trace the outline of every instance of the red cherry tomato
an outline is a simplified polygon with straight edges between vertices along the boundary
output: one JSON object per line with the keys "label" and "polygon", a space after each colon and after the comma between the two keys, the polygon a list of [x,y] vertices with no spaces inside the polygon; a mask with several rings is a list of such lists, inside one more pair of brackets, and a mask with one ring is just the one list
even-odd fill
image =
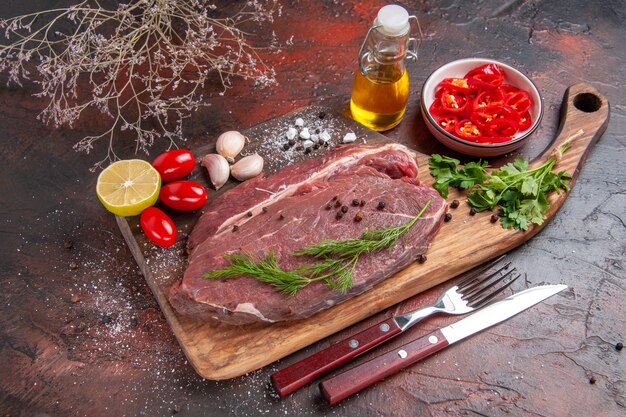
{"label": "red cherry tomato", "polygon": [[159,198],[167,206],[177,210],[186,211],[196,210],[202,207],[207,201],[207,194],[205,189],[199,184],[193,181],[185,180],[180,180],[165,185],[161,188]]}
{"label": "red cherry tomato", "polygon": [[166,247],[172,246],[176,242],[177,232],[175,225],[169,216],[159,209],[155,207],[149,207],[141,213],[140,220],[141,227],[148,239],[159,246]]}
{"label": "red cherry tomato", "polygon": [[178,149],[165,152],[157,156],[151,165],[160,173],[162,182],[168,182],[180,179],[189,174],[195,168],[195,159],[193,155],[189,150],[183,149]]}

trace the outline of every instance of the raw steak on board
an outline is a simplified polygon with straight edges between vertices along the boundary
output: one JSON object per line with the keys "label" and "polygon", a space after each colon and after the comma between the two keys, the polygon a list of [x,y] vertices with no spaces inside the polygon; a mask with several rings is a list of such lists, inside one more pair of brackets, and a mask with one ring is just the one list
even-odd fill
{"label": "raw steak on board", "polygon": [[[177,312],[203,320],[216,320],[233,324],[241,324],[258,321],[271,322],[305,318],[363,292],[408,265],[427,249],[440,227],[447,208],[446,203],[432,187],[418,183],[415,155],[405,146],[397,144],[372,145],[356,144],[338,148],[322,156],[289,166],[266,178],[260,176],[245,182],[223,194],[207,207],[188,239],[189,265],[182,279],[170,288],[169,299]],[[282,294],[269,285],[246,276],[228,279],[203,279],[203,273],[226,267],[229,262],[223,256],[229,253],[246,253],[257,259],[265,257],[272,249],[281,268],[290,269],[303,262],[303,258],[291,256],[293,252],[323,240],[358,238],[364,231],[402,225],[412,219],[430,198],[432,203],[415,225],[390,248],[361,256],[354,271],[352,287],[343,294],[330,289],[320,282],[311,283],[292,297]],[[336,215],[338,209],[332,200],[336,196],[349,210],[340,220]],[[352,206],[353,199],[367,202],[363,207]],[[360,210],[363,214],[362,222],[353,220]],[[378,202],[385,202],[384,210],[378,208]]]}

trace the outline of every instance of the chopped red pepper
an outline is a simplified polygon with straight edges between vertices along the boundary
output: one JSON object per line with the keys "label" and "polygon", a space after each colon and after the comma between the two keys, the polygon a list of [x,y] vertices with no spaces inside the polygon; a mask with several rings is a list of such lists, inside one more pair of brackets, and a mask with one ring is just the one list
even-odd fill
{"label": "chopped red pepper", "polygon": [[529,94],[526,92],[521,90],[517,92],[510,95],[506,98],[506,105],[512,108],[520,114],[528,111],[532,104],[532,101]]}
{"label": "chopped red pepper", "polygon": [[474,100],[473,105],[474,110],[478,108],[495,105],[500,105],[504,104],[504,99],[502,91],[496,89],[492,90],[483,91],[478,94]]}
{"label": "chopped red pepper", "polygon": [[474,142],[478,142],[484,136],[480,128],[470,120],[465,119],[457,123],[455,127],[455,131],[456,135],[463,139]]}
{"label": "chopped red pepper", "polygon": [[458,122],[458,118],[454,115],[443,115],[445,116],[440,117],[437,122],[440,127],[447,131],[451,133],[454,133],[456,125]]}
{"label": "chopped red pepper", "polygon": [[504,83],[505,73],[498,64],[488,64],[472,69],[462,78],[445,78],[437,87],[435,94],[435,99],[430,107],[429,111],[441,128],[464,140],[482,143],[500,143],[509,141],[517,132],[528,129],[532,124],[530,109],[533,103],[529,93],[514,86]]}
{"label": "chopped red pepper", "polygon": [[472,93],[473,89],[468,83],[467,79],[463,78],[446,78],[440,82],[439,87],[451,91],[457,91],[466,94]]}
{"label": "chopped red pepper", "polygon": [[440,99],[442,108],[445,111],[453,113],[462,113],[465,109],[468,101],[466,95],[460,92],[456,91],[444,90],[442,94]]}

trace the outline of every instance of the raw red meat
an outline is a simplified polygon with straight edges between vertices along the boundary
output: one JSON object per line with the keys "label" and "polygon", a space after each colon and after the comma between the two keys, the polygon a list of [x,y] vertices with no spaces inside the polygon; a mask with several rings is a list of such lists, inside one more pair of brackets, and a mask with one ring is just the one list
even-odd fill
{"label": "raw red meat", "polygon": [[[179,313],[205,320],[214,319],[234,324],[262,321],[270,322],[305,318],[319,311],[337,304],[366,290],[413,262],[418,255],[424,253],[440,227],[447,208],[446,203],[432,187],[420,184],[416,178],[417,166],[414,154],[407,148],[398,144],[379,145],[351,145],[339,148],[323,156],[292,165],[266,178],[259,176],[228,191],[213,202],[199,220],[188,240],[189,264],[183,278],[170,289],[169,300]],[[228,266],[224,254],[238,252],[250,254],[255,259],[263,257],[271,250],[275,252],[278,263],[288,270],[304,260],[300,257],[293,257],[291,253],[308,245],[326,239],[358,238],[366,228],[371,230],[404,224],[414,217],[429,199],[433,199],[430,206],[417,223],[393,247],[379,252],[362,255],[354,271],[352,287],[344,294],[331,290],[320,282],[311,284],[292,297],[280,293],[271,286],[245,276],[232,279],[203,279],[203,273]],[[327,205],[335,195],[349,208],[341,220],[336,218],[337,208],[327,209]],[[366,200],[364,208],[351,206],[352,199]],[[353,220],[358,210],[365,214],[360,222]],[[380,201],[386,202],[383,210],[376,208]]]}

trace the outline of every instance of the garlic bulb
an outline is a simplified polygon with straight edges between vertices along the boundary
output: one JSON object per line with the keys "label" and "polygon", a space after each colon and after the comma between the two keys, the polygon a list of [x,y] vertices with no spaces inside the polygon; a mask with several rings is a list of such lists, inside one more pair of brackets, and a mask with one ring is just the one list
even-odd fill
{"label": "garlic bulb", "polygon": [[221,134],[218,138],[216,144],[216,151],[221,155],[226,158],[229,163],[234,163],[234,158],[240,153],[243,148],[245,144],[246,138],[240,132],[236,131],[228,131]]}
{"label": "garlic bulb", "polygon": [[237,180],[242,181],[252,178],[260,174],[263,168],[264,162],[263,158],[257,154],[252,154],[254,155],[247,156],[243,158],[236,163],[230,167],[232,176],[236,178]]}
{"label": "garlic bulb", "polygon": [[202,164],[207,170],[211,181],[214,187],[218,190],[225,184],[229,177],[230,173],[230,169],[229,164],[226,159],[222,155],[216,154],[208,154],[202,158]]}

